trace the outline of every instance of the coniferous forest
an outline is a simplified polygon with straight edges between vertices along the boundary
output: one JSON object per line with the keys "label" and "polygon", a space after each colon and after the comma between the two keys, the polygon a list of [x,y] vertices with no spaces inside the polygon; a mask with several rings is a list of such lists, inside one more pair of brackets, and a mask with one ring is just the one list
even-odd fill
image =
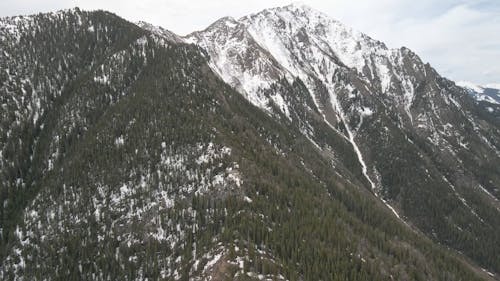
{"label": "coniferous forest", "polygon": [[[463,123],[471,151],[454,151],[461,163],[458,167],[446,152],[437,153],[429,135],[409,130],[383,97],[365,98],[360,90],[353,100],[340,99],[341,107],[368,101],[380,113],[378,119],[369,123],[353,111],[340,118],[327,108],[329,89],[316,79],[316,96],[311,94],[310,83],[299,77],[279,77],[260,96],[272,100],[281,92],[289,111],[284,111],[279,102],[270,103],[265,111],[213,71],[210,50],[132,23],[105,11],[86,12],[78,8],[54,13],[0,19],[0,265],[0,280],[487,280],[494,280],[500,270],[499,157],[500,125],[451,82],[434,74],[415,90],[423,95],[414,101],[415,112],[430,110],[426,102],[437,85],[450,90],[459,104],[473,116],[477,126],[450,110],[442,110],[447,117]],[[350,79],[360,88],[366,84],[346,68],[330,77],[339,84]],[[354,124],[359,124],[359,134],[349,138]],[[357,150],[363,153],[370,168],[364,167]],[[490,145],[479,143],[481,133]]]}

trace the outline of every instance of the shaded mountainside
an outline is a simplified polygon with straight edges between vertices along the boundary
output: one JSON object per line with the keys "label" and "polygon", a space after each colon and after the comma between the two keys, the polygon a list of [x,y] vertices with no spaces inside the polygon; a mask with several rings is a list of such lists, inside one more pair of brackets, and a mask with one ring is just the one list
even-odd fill
{"label": "shaded mountainside", "polygon": [[[198,42],[203,34],[187,39],[144,23],[135,25],[107,12],[86,12],[76,9],[70,11],[0,19],[0,96],[2,104],[0,130],[1,251],[0,275],[3,280],[261,280],[483,280],[491,278],[474,264],[499,272],[495,254],[498,213],[498,174],[493,166],[498,156],[498,126],[481,117],[463,91],[436,74],[429,66],[423,66],[429,74],[410,106],[397,106],[402,97],[385,97],[375,76],[368,79],[344,64],[341,56],[326,52],[321,71],[316,62],[288,64],[261,43],[249,28],[250,17],[242,22],[226,18],[206,31],[222,26],[241,28],[229,33],[211,32],[211,36],[235,35],[234,44],[244,41],[249,51],[215,52],[206,43],[233,45],[222,39],[209,38],[198,46],[184,42]],[[447,136],[436,126],[429,128],[411,127],[422,114],[432,121],[466,122]],[[455,252],[427,238],[414,225],[440,242],[445,242],[475,259],[469,262]],[[217,64],[214,54],[230,58],[245,54],[245,63]],[[450,146],[450,151],[439,151],[428,135]],[[470,147],[454,155],[452,148],[463,143]],[[403,223],[384,203],[391,204],[408,224]],[[432,106],[439,106],[446,113],[431,112]],[[237,69],[230,81],[225,73]],[[404,56],[413,57],[410,51],[402,50]],[[463,232],[450,231],[456,224]],[[459,133],[466,138],[456,143]],[[457,103],[463,110],[449,106]],[[437,91],[446,88],[457,92]]]}

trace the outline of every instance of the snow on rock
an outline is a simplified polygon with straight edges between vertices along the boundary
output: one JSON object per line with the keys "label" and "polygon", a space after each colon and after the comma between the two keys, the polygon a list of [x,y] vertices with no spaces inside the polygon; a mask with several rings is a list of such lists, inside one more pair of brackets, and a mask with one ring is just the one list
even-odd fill
{"label": "snow on rock", "polygon": [[[482,86],[469,82],[464,81],[460,81],[455,84],[465,89],[479,102],[485,102],[496,105],[500,105],[500,84],[489,84]],[[489,111],[491,112],[495,110]]]}
{"label": "snow on rock", "polygon": [[[415,95],[415,84],[414,71],[426,72],[424,65],[418,59],[408,68],[407,57],[416,57],[408,49],[389,49],[384,44],[350,28],[322,13],[300,4],[293,4],[288,6],[270,9],[238,19],[222,18],[203,31],[193,33],[184,38],[187,42],[197,44],[208,52],[212,69],[226,82],[234,87],[252,103],[270,113],[270,104],[274,104],[291,121],[291,110],[284,97],[279,94],[264,95],[263,92],[284,77],[290,82],[297,77],[305,84],[317,109],[329,127],[347,139],[351,144],[357,156],[363,172],[372,189],[377,190],[377,183],[371,178],[369,164],[365,162],[363,153],[356,138],[364,120],[376,114],[375,110],[368,106],[358,103],[346,109],[338,94],[347,89],[350,99],[356,99],[356,86],[348,82],[340,84],[332,78],[340,71],[354,71],[366,82],[379,90],[370,94],[384,95],[402,107],[409,120],[413,123],[413,116],[411,109]],[[330,107],[347,130],[342,134],[331,124],[323,111],[332,111],[322,106]],[[325,87],[331,104],[321,104],[320,97]],[[306,129],[303,134],[315,144]],[[354,125],[349,123],[357,116],[358,123]],[[323,88],[318,88],[318,82],[323,83]]]}
{"label": "snow on rock", "polygon": [[[270,99],[264,95],[264,90],[269,88],[273,83],[280,78],[288,75],[286,71],[268,54],[266,50],[262,49],[241,23],[230,17],[226,17],[219,20],[203,31],[190,34],[185,38],[186,42],[197,44],[207,51],[210,58],[210,66],[224,81],[235,88],[240,92],[253,104],[267,111],[270,111]],[[273,96],[273,101],[284,114],[289,115],[288,109],[281,96]]]}
{"label": "snow on rock", "polygon": [[460,87],[472,90],[475,92],[479,93],[483,93],[484,92],[484,88],[478,85],[471,82],[465,81],[460,81],[456,82],[457,86],[461,86]]}
{"label": "snow on rock", "polygon": [[[414,99],[415,82],[411,72],[415,69],[426,71],[420,60],[407,70],[405,58],[413,54],[405,48],[397,49],[388,49],[384,44],[350,28],[320,12],[300,4],[293,4],[288,6],[270,9],[238,19],[228,17],[220,19],[203,31],[194,32],[183,39],[187,42],[196,44],[206,50],[210,58],[210,66],[223,80],[234,87],[252,103],[270,113],[270,104],[274,104],[289,120],[291,110],[284,97],[278,94],[267,96],[263,92],[284,77],[290,82],[299,77],[306,85],[316,106],[316,110],[321,110],[315,90],[318,78],[332,90],[336,89],[332,77],[340,67],[353,69],[369,83],[378,85],[380,93],[386,94],[404,107],[410,120],[414,120],[410,109]],[[403,92],[401,96],[395,94],[394,87]]]}
{"label": "snow on rock", "polygon": [[159,26],[155,26],[149,23],[142,21],[135,23],[140,27],[151,32],[151,33],[159,38],[165,38],[167,42],[176,43],[182,43],[183,41],[184,40],[177,35],[170,31],[163,28]]}
{"label": "snow on rock", "polygon": [[120,135],[119,137],[115,139],[115,145],[118,147],[120,147],[124,145],[125,141],[123,135]]}
{"label": "snow on rock", "polygon": [[214,255],[211,258],[206,264],[203,269],[204,271],[208,271],[209,269],[213,268],[216,263],[220,260],[224,253],[221,250],[221,252]]}

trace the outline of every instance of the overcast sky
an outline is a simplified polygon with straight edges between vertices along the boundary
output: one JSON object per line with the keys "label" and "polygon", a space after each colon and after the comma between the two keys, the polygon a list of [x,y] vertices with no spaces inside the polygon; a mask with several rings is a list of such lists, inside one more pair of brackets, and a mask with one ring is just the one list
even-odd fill
{"label": "overcast sky", "polygon": [[[421,56],[424,61],[429,62],[443,75],[454,80],[465,80],[483,84],[490,83],[500,83],[500,0],[494,0],[359,0],[305,0],[299,2],[321,11],[374,38],[386,42],[389,47],[407,46]],[[236,18],[266,8],[290,4],[292,1],[271,0],[132,0],[0,0],[0,16],[8,16],[51,11],[78,6],[84,9],[102,9],[112,11],[125,18],[134,21],[142,20],[158,25],[182,35],[197,30],[203,29],[212,22],[223,16],[232,16]]]}

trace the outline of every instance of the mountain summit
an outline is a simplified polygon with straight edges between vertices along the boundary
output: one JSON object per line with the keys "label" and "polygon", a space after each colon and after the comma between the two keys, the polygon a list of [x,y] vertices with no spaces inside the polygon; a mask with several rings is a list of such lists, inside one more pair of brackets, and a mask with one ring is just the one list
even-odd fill
{"label": "mountain summit", "polygon": [[446,79],[407,48],[389,49],[383,44],[307,6],[295,5],[269,9],[237,19],[224,17],[206,28],[183,37],[141,21],[137,25],[105,11],[86,12],[79,9],[0,19],[0,202],[0,278],[4,280],[432,280],[493,280],[500,271],[500,215],[500,124],[467,90]]}

